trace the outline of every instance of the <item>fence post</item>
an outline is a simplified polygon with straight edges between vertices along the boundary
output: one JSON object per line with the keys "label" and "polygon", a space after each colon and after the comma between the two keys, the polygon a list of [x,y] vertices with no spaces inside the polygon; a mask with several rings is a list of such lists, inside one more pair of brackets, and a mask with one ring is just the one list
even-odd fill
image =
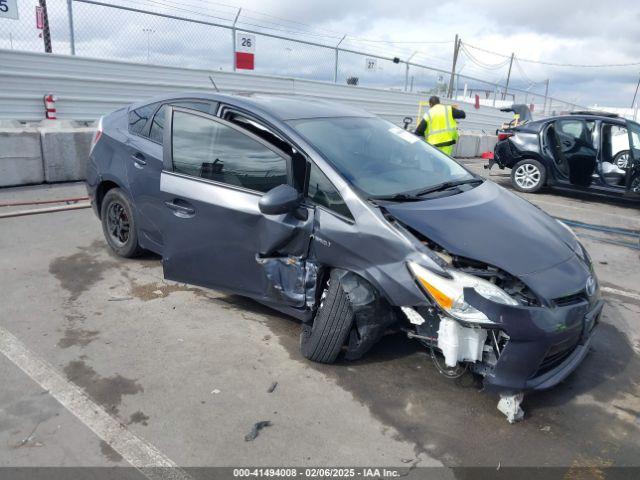
{"label": "fence post", "polygon": [[237,69],[236,56],[236,24],[239,17],[241,13],[242,8],[239,8],[234,20],[231,31],[232,33],[232,57],[233,69],[234,73]]}
{"label": "fence post", "polygon": [[339,47],[340,45],[346,37],[346,35],[344,35],[340,40],[336,46],[335,49],[334,73],[334,77],[333,79],[334,83],[337,83],[338,73],[339,52]]}
{"label": "fence post", "polygon": [[73,0],[67,0],[68,17],[69,23],[70,45],[70,51],[71,55],[76,55],[75,48],[75,38],[74,27],[73,12],[73,8],[72,4]]}

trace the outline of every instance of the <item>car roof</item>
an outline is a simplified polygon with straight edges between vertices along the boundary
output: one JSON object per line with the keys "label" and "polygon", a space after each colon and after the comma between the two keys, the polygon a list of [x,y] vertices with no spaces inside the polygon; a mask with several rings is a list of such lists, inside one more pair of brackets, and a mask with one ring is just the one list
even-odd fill
{"label": "car roof", "polygon": [[553,121],[560,119],[597,120],[603,120],[612,123],[622,125],[626,124],[627,120],[623,117],[615,116],[610,115],[612,114],[604,114],[596,112],[592,113],[594,114],[589,113],[578,112],[580,113],[572,113],[559,115],[547,118],[542,121],[546,122]]}
{"label": "car roof", "polygon": [[248,110],[254,112],[267,114],[281,121],[297,119],[336,117],[370,117],[375,116],[364,110],[346,105],[308,96],[247,93],[228,94],[201,92],[181,92],[165,95],[131,105],[131,109],[136,109],[153,103],[184,99],[200,99],[204,101],[220,102]]}

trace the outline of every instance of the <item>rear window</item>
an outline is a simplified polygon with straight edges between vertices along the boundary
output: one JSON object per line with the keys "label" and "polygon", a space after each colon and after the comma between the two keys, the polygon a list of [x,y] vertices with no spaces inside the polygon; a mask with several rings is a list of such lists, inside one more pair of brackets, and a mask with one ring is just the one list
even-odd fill
{"label": "rear window", "polygon": [[146,127],[158,106],[158,103],[148,105],[129,111],[129,131],[134,134],[139,135],[144,135],[146,131]]}

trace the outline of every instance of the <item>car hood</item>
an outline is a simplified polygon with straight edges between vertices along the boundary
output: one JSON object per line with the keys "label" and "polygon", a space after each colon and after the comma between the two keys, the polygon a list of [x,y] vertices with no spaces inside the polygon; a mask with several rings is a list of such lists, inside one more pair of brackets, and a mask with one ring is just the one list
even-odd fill
{"label": "car hood", "polygon": [[574,252],[576,241],[567,229],[537,207],[490,181],[485,181],[480,186],[458,194],[424,201],[386,204],[384,208],[398,220],[439,245],[452,254],[483,262],[499,268],[516,276],[528,276],[562,264],[576,256]]}

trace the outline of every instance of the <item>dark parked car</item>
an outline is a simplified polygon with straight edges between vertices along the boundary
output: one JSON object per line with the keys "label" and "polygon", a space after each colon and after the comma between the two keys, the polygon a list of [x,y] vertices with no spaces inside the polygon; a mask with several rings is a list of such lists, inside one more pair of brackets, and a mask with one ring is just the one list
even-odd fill
{"label": "dark parked car", "polygon": [[561,188],[607,195],[640,198],[640,124],[611,114],[592,112],[576,112],[571,114],[530,122],[514,127],[498,130],[498,141],[494,150],[494,159],[489,162],[488,169],[496,164],[501,168],[510,168],[512,184],[519,191],[532,193],[538,191],[546,185]]}
{"label": "dark parked car", "polygon": [[130,258],[145,248],[161,255],[165,278],[249,296],[302,321],[301,354],[317,362],[333,362],[342,351],[347,360],[363,356],[389,328],[402,329],[427,347],[441,374],[459,377],[467,368],[484,377],[484,384],[502,394],[501,407],[513,421],[519,414],[520,391],[549,388],[564,379],[584,358],[603,306],[590,258],[571,230],[518,196],[478,176],[407,131],[366,112],[314,99],[253,95],[197,94],[166,97],[124,108],[102,118],[93,144],[88,169],[88,189],[109,245],[117,254]]}

